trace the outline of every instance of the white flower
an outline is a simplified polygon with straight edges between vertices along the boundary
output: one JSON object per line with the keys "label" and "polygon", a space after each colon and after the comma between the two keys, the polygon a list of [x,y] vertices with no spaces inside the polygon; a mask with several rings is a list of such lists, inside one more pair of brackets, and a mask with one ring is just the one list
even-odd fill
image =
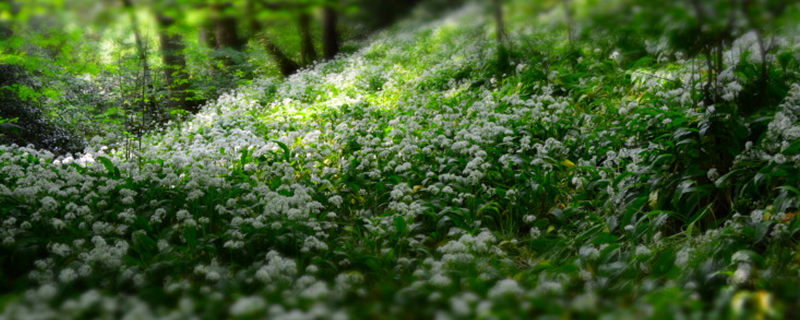
{"label": "white flower", "polygon": [[260,268],[256,273],[255,277],[259,280],[265,283],[270,283],[274,281],[281,280],[290,281],[297,273],[297,268],[296,263],[292,260],[283,258],[275,251],[270,251],[267,255],[267,259],[269,260],[268,264]]}
{"label": "white flower", "polygon": [[232,316],[237,317],[243,316],[250,315],[263,310],[267,307],[266,301],[260,296],[250,296],[246,297],[241,297],[231,306],[229,311]]}
{"label": "white flower", "polygon": [[58,291],[57,287],[51,284],[45,284],[40,287],[39,286],[38,293],[39,297],[40,297],[46,301],[52,299],[56,295]]}
{"label": "white flower", "polygon": [[749,263],[752,261],[751,260],[750,256],[745,253],[741,251],[737,251],[731,258],[731,262],[734,263]]}
{"label": "white flower", "polygon": [[436,287],[443,288],[447,287],[452,283],[451,279],[444,275],[440,273],[438,273],[432,277],[429,281],[430,284]]}
{"label": "white flower", "polygon": [[755,210],[751,212],[750,217],[752,222],[754,223],[758,223],[764,220],[764,212],[761,210]]}
{"label": "white flower", "polygon": [[234,217],[230,222],[231,226],[235,227],[239,227],[244,221],[244,219],[240,217]]}
{"label": "white flower", "polygon": [[138,193],[129,189],[124,188],[119,191],[119,193],[124,197],[136,197]]}
{"label": "white flower", "polygon": [[395,168],[396,173],[397,172],[403,172],[408,170],[412,167],[411,163],[407,162],[404,163],[399,165]]}
{"label": "white flower", "polygon": [[181,210],[179,210],[176,214],[176,218],[179,220],[184,220],[187,218],[191,217],[191,215],[187,210],[183,209]]}
{"label": "white flower", "polygon": [[342,197],[338,195],[334,195],[328,199],[329,202],[338,208],[340,207],[343,201]]}
{"label": "white flower", "polygon": [[741,285],[747,282],[750,278],[752,272],[752,268],[750,264],[746,263],[740,263],[734,273],[730,279],[731,283],[737,285]]}
{"label": "white flower", "polygon": [[126,196],[120,201],[124,204],[129,205],[134,203],[135,202],[134,198],[130,196]]}
{"label": "white flower", "polygon": [[223,247],[227,249],[233,250],[240,249],[244,247],[244,242],[242,241],[233,240],[229,240],[224,243]]}
{"label": "white flower", "polygon": [[90,275],[92,273],[92,269],[91,266],[87,265],[82,265],[78,270],[78,272],[80,275],[85,277]]}
{"label": "white flower", "polygon": [[219,280],[221,276],[220,275],[217,271],[211,271],[207,273],[206,274],[206,280],[212,281],[215,282]]}
{"label": "white flower", "polygon": [[226,203],[226,207],[230,208],[234,208],[235,207],[237,202],[236,198],[229,198]]}
{"label": "white flower", "polygon": [[[299,295],[304,298],[312,300],[319,300],[324,297],[328,295],[330,291],[327,286],[325,282],[316,282],[304,289]],[[308,276],[303,276],[298,282],[304,278]]]}
{"label": "white flower", "polygon": [[770,234],[771,237],[776,240],[779,240],[783,238],[789,234],[789,230],[787,224],[783,223],[778,223],[780,224],[776,224],[773,230]]}
{"label": "white flower", "polygon": [[690,259],[691,250],[685,248],[681,250],[676,254],[675,265],[680,268],[686,268]]}
{"label": "white flower", "polygon": [[647,247],[645,245],[639,244],[635,249],[635,255],[640,256],[649,255],[651,252],[651,250]]}
{"label": "white flower", "polygon": [[165,240],[164,239],[160,239],[157,243],[158,250],[161,252],[162,252],[170,248],[170,247],[169,243]]}
{"label": "white flower", "polygon": [[51,221],[52,226],[57,230],[59,230],[63,229],[66,225],[63,221],[57,218],[53,218]]}
{"label": "white flower", "polygon": [[716,181],[719,177],[720,176],[716,168],[712,168],[708,170],[707,174],[707,178],[711,181]]}
{"label": "white flower", "polygon": [[188,194],[186,198],[187,201],[192,201],[197,199],[203,196],[204,194],[201,190],[197,189],[192,189]]}
{"label": "white flower", "polygon": [[563,290],[563,286],[560,282],[550,281],[541,281],[537,287],[537,291],[540,291],[551,294],[560,294]]}
{"label": "white flower", "polygon": [[304,242],[303,247],[300,252],[308,252],[316,250],[323,251],[329,250],[327,244],[321,241],[314,236],[309,236],[311,237],[306,238]]}
{"label": "white flower", "polygon": [[42,205],[42,210],[46,212],[51,212],[57,209],[59,205],[58,201],[57,201],[52,197],[48,196],[41,199],[40,202]]}
{"label": "white flower", "polygon": [[470,315],[472,311],[468,299],[457,297],[459,296],[452,296],[450,302],[451,310],[458,316],[462,317],[466,317]]}
{"label": "white flower", "polygon": [[78,275],[73,269],[69,268],[65,268],[60,272],[59,276],[59,280],[64,283],[69,283],[77,279]]}
{"label": "white flower", "polygon": [[496,298],[501,297],[507,295],[520,295],[525,292],[516,281],[512,279],[504,279],[499,281],[492,287],[488,293],[488,298]]}
{"label": "white flower", "polygon": [[444,193],[450,194],[454,193],[454,190],[448,185],[443,188],[440,190]]}
{"label": "white flower", "polygon": [[5,227],[12,227],[14,226],[16,222],[16,218],[12,217],[11,217],[2,222]]}
{"label": "white flower", "polygon": [[59,256],[64,257],[68,256],[71,252],[71,250],[68,245],[59,243],[54,243],[50,248],[51,251],[55,254]]}
{"label": "white flower", "polygon": [[403,197],[407,192],[411,191],[411,190],[406,183],[400,183],[394,187],[390,194],[392,198],[392,199],[397,200]]}
{"label": "white flower", "polygon": [[589,260],[593,260],[599,258],[600,254],[599,250],[597,248],[584,246],[579,249],[579,255]]}
{"label": "white flower", "polygon": [[779,153],[774,156],[773,160],[776,164],[781,165],[785,163],[786,162],[786,158],[785,155]]}
{"label": "white flower", "polygon": [[523,216],[523,221],[525,224],[529,224],[533,223],[536,219],[536,216],[534,215],[529,215],[531,214]]}

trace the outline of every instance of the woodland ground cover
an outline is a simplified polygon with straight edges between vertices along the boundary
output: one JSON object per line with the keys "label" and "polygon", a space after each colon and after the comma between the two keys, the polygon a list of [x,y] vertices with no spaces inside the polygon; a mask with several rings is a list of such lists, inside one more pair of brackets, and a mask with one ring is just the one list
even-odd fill
{"label": "woodland ground cover", "polygon": [[[707,106],[699,94],[706,82],[697,58],[668,57],[656,48],[645,58],[627,62],[614,48],[571,50],[564,35],[547,26],[557,14],[541,15],[532,23],[525,0],[509,3],[508,27],[513,51],[506,66],[499,65],[484,7],[472,4],[430,23],[411,18],[368,40],[358,52],[312,66],[286,79],[264,78],[220,96],[188,120],[143,137],[141,150],[125,151],[112,132],[94,139],[82,154],[61,156],[27,147],[0,146],[0,224],[3,319],[123,318],[128,319],[244,319],[377,318],[502,319],[525,318],[792,318],[796,316],[800,270],[797,252],[800,152],[800,84],[788,82],[784,99],[769,113],[745,118],[736,113],[737,100],[749,82],[741,67],[759,65],[740,50],[754,46],[753,34],[744,34],[726,54],[733,63],[714,80],[722,102]],[[779,76],[796,80],[798,47],[782,48],[796,59]],[[781,38],[796,46],[796,33]]]}

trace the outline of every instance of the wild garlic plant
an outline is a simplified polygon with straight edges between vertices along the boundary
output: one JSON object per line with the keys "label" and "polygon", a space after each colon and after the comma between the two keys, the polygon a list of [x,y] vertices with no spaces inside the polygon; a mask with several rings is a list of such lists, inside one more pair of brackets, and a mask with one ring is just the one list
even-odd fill
{"label": "wild garlic plant", "polygon": [[[583,318],[731,317],[742,313],[777,317],[797,305],[798,264],[796,260],[798,192],[798,84],[767,125],[764,138],[734,146],[743,150],[729,163],[713,158],[709,127],[731,123],[711,106],[703,106],[692,93],[702,81],[691,60],[650,64],[647,70],[622,67],[620,57],[584,50],[576,64],[555,58],[565,41],[548,35],[548,27],[532,28],[518,15],[509,17],[520,47],[529,36],[544,39],[540,49],[555,50],[549,61],[516,58],[512,73],[498,74],[488,62],[497,50],[485,35],[491,27],[479,5],[468,6],[434,22],[422,23],[413,19],[373,37],[357,53],[313,66],[285,80],[263,79],[219,97],[188,121],[144,138],[142,150],[132,158],[98,139],[81,154],[61,157],[27,147],[0,146],[2,285],[6,292],[1,319],[126,318],[336,319],[384,317],[390,318],[497,319],[571,315]],[[726,71],[719,79],[726,97],[741,90],[735,73]]]}

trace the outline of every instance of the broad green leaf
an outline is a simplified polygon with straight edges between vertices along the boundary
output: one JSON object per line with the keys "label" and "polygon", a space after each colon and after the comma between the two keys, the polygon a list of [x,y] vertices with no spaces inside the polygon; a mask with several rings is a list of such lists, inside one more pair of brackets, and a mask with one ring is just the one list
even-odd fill
{"label": "broad green leaf", "polygon": [[405,219],[401,216],[396,216],[394,219],[394,225],[397,230],[398,234],[406,234],[407,230],[407,224]]}
{"label": "broad green leaf", "polygon": [[197,231],[195,227],[185,227],[184,232],[184,236],[190,248],[195,248],[197,245]]}
{"label": "broad green leaf", "polygon": [[274,142],[284,151],[283,160],[287,162],[287,163],[290,162],[291,156],[291,151],[289,147],[284,143],[277,140],[270,140]]}
{"label": "broad green leaf", "polygon": [[733,177],[738,173],[743,171],[746,169],[735,169],[718,178],[715,182],[715,186],[718,188],[723,188],[727,186],[729,180]]}

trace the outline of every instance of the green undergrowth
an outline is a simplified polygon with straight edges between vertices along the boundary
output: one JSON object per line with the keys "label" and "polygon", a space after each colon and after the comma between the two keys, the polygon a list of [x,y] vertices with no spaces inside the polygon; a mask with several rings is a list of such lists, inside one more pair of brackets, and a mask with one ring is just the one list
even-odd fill
{"label": "green undergrowth", "polygon": [[708,107],[699,93],[703,83],[690,60],[623,59],[611,50],[572,47],[546,27],[531,28],[521,14],[508,17],[513,49],[508,67],[497,64],[491,22],[475,4],[434,22],[406,21],[373,38],[354,54],[314,66],[285,80],[264,79],[220,97],[188,121],[144,138],[141,149],[129,155],[96,139],[84,154],[57,158],[47,152],[14,146],[0,146],[1,290],[0,307],[4,319],[122,318],[207,319],[393,319],[656,318],[794,318],[798,305],[798,211],[800,176],[800,85],[787,81],[780,105],[748,115],[738,110],[745,75],[728,79],[722,90],[730,98]]}

